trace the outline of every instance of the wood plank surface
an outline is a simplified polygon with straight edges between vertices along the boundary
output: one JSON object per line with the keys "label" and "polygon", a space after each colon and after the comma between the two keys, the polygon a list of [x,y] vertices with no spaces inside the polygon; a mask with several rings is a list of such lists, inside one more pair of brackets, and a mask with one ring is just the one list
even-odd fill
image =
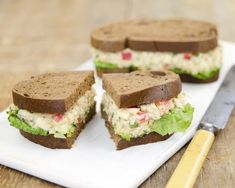
{"label": "wood plank surface", "polygon": [[[11,101],[11,88],[17,82],[32,75],[44,72],[71,69],[84,61],[90,57],[89,44],[89,34],[92,29],[102,24],[113,21],[129,18],[159,18],[186,17],[211,21],[217,23],[219,30],[221,39],[235,41],[235,27],[234,23],[235,11],[235,0],[229,0],[222,1],[218,0],[177,0],[173,1],[169,0],[112,0],[98,0],[94,1],[90,0],[49,0],[45,1],[39,0],[1,0],[0,3],[0,93],[0,110],[4,110]],[[196,183],[195,187],[218,188],[216,187],[231,188],[235,186],[235,131],[233,131],[235,120],[235,113],[233,113],[228,126],[225,130],[219,133]],[[0,165],[0,187],[9,188],[13,187],[28,188],[26,187],[44,188],[61,187],[56,185],[8,168]],[[163,187],[175,168],[185,149],[185,146],[169,160],[147,180],[140,186],[144,188]]]}

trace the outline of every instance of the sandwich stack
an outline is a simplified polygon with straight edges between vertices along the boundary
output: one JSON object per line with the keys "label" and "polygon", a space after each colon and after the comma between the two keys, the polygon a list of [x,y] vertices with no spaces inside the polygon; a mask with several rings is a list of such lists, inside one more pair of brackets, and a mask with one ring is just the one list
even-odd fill
{"label": "sandwich stack", "polygon": [[12,126],[20,130],[20,133],[26,138],[31,141],[49,148],[71,148],[76,139],[86,124],[96,113],[95,108],[96,104],[94,98],[96,93],[92,90],[92,86],[94,83],[94,73],[91,71],[69,71],[71,72],[49,73],[33,77],[31,79],[20,82],[14,86],[12,91],[13,99],[13,103],[10,107],[8,118]]}
{"label": "sandwich stack", "polygon": [[136,20],[126,21],[110,24],[94,30],[91,34],[91,44],[93,48],[93,53],[96,69],[99,76],[102,76],[103,73],[122,72],[130,72],[134,70],[153,70],[166,69],[171,70],[180,75],[181,79],[186,82],[205,83],[216,81],[219,75],[220,69],[222,65],[222,51],[217,40],[218,35],[216,25],[207,22],[182,19],[178,20]]}
{"label": "sandwich stack", "polygon": [[118,150],[126,148],[131,146],[150,143],[167,139],[172,134],[175,132],[181,132],[186,130],[190,126],[192,119],[194,110],[190,104],[186,102],[184,95],[182,92],[181,83],[179,76],[173,72],[167,71],[154,71],[150,72],[146,71],[135,71],[131,73],[123,73],[103,74],[103,87],[106,92],[103,97],[101,107],[102,116],[109,131],[111,136],[115,143]]}

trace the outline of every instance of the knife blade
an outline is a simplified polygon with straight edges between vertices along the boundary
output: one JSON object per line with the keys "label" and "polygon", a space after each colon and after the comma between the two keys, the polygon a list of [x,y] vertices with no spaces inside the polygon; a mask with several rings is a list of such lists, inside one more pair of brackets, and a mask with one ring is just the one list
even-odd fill
{"label": "knife blade", "polygon": [[174,172],[167,184],[165,188],[189,188],[193,186],[197,178],[208,153],[214,141],[216,132],[221,129],[224,129],[233,110],[235,105],[235,64],[228,72],[225,78],[215,96],[213,100],[202,119],[200,123],[197,131],[185,152]]}
{"label": "knife blade", "polygon": [[202,119],[199,128],[202,128],[206,126],[212,126],[216,128],[217,129],[224,129],[231,114],[233,110],[235,103],[235,66],[232,66],[232,67],[227,74],[227,75],[222,83],[213,100]]}

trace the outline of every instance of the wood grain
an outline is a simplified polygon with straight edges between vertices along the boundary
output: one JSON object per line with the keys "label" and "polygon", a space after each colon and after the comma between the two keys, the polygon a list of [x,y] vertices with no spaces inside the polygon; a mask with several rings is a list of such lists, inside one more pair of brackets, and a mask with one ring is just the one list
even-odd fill
{"label": "wood grain", "polygon": [[[49,0],[45,1],[37,0],[1,0],[0,3],[0,93],[0,110],[4,110],[11,101],[11,88],[17,81],[39,73],[58,70],[66,70],[75,67],[90,57],[89,46],[89,34],[92,29],[107,22],[130,18],[159,18],[186,17],[198,19],[202,19],[214,22],[218,25],[221,38],[226,40],[235,41],[235,27],[233,23],[235,15],[235,1],[231,0],[222,1],[216,0],[177,0],[173,1],[169,0],[112,0],[99,0],[95,1],[89,0]],[[227,188],[234,187],[235,183],[235,131],[233,131],[235,120],[235,114],[233,114],[227,128],[218,134],[197,181],[195,187],[202,187],[213,188],[220,187]],[[15,187],[25,188],[30,187],[42,188],[43,187],[50,188],[59,186],[3,166],[0,166],[0,187],[8,188]],[[164,187],[180,159],[185,149],[185,146],[169,160],[147,180],[140,186],[144,188],[155,187]]]}

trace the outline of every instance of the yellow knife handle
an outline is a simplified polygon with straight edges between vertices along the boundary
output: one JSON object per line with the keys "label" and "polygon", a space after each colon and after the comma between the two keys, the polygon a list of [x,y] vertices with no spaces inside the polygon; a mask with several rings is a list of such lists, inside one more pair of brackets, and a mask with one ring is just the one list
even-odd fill
{"label": "yellow knife handle", "polygon": [[201,129],[196,132],[196,133],[185,152],[183,156],[173,174],[168,182],[166,186],[166,188],[189,188],[193,187],[194,184],[202,166],[211,147],[215,138],[215,137],[214,133],[206,130]]}

